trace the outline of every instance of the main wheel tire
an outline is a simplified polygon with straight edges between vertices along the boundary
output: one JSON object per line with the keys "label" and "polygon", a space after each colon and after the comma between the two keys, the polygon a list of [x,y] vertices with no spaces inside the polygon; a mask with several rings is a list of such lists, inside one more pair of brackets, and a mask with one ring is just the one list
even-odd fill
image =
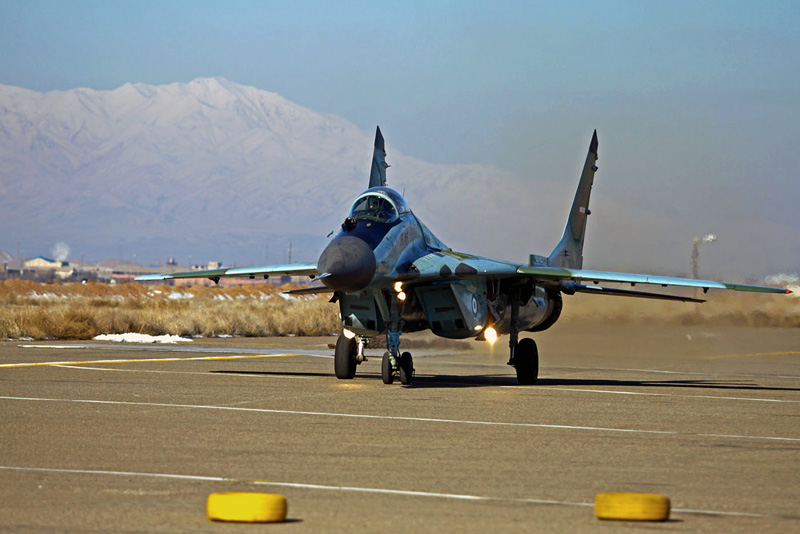
{"label": "main wheel tire", "polygon": [[410,385],[413,380],[413,360],[412,355],[408,352],[404,352],[401,356],[399,362],[399,368],[400,380],[403,385]]}
{"label": "main wheel tire", "polygon": [[355,338],[349,339],[342,334],[338,337],[335,350],[334,361],[335,374],[338,379],[351,379],[355,376],[357,363],[356,361],[357,345]]}
{"label": "main wheel tire", "polygon": [[209,519],[216,521],[247,522],[247,523],[282,522],[286,520],[287,514],[287,505],[286,498],[282,495],[252,492],[221,492],[209,494],[207,501],[207,515]]}
{"label": "main wheel tire", "polygon": [[670,511],[670,501],[668,497],[658,494],[613,492],[598,494],[595,499],[594,506],[596,517],[600,519],[611,520],[636,521],[665,521],[669,519]]}
{"label": "main wheel tire", "polygon": [[394,371],[392,367],[391,358],[391,353],[387,351],[383,354],[381,369],[381,373],[384,384],[392,384],[394,380]]}
{"label": "main wheel tire", "polygon": [[519,384],[524,385],[530,385],[535,384],[538,378],[538,349],[533,339],[525,338],[518,343],[515,353],[514,364]]}

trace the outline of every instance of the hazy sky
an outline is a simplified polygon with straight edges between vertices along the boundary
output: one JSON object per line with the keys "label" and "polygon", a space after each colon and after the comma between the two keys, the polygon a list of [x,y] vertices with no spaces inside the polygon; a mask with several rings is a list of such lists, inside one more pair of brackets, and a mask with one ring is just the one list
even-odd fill
{"label": "hazy sky", "polygon": [[[80,87],[111,89],[129,82],[160,84],[216,76],[275,92],[315,110],[339,115],[370,131],[380,123],[390,146],[424,160],[449,163],[485,163],[546,180],[566,180],[565,197],[570,195],[593,128],[600,132],[602,198],[597,201],[620,218],[622,208],[653,215],[652,231],[680,217],[681,242],[709,231],[722,235],[714,249],[730,251],[720,262],[735,261],[733,244],[746,245],[765,231],[780,233],[774,249],[764,245],[748,255],[774,255],[779,245],[788,269],[800,268],[800,227],[797,152],[800,135],[800,7],[799,1],[616,1],[516,2],[424,1],[382,2],[234,1],[4,1],[0,3],[0,82],[42,91]],[[725,236],[724,216],[760,219],[750,235]]]}

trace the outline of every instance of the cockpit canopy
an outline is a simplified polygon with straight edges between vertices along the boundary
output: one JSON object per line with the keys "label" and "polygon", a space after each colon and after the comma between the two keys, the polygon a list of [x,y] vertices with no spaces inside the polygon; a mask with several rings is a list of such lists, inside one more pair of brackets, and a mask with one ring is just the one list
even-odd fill
{"label": "cockpit canopy", "polygon": [[397,220],[400,214],[408,212],[409,210],[403,198],[394,190],[384,187],[370,189],[355,200],[349,215],[357,221],[365,221],[387,223],[391,223]]}

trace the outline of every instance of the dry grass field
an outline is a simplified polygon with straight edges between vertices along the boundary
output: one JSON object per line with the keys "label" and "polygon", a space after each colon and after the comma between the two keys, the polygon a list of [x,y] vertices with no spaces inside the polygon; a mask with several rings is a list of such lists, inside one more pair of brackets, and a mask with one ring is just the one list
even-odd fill
{"label": "dry grass field", "polygon": [[[266,284],[231,287],[190,286],[186,287],[156,286],[133,283],[114,286],[100,283],[78,284],[39,283],[17,280],[0,282],[0,339],[90,339],[96,335],[134,332],[153,335],[210,336],[231,335],[239,336],[324,335],[339,332],[338,306],[328,303],[329,296],[288,297],[280,292],[288,288]],[[748,294],[728,292],[709,292],[709,302],[701,305],[581,294],[566,298],[561,322],[657,323],[757,327],[800,327],[800,299],[795,296]]]}
{"label": "dry grass field", "polygon": [[133,332],[156,335],[204,336],[235,335],[239,336],[324,335],[336,331],[339,324],[337,307],[329,304],[327,296],[290,298],[280,292],[285,289],[267,284],[257,286],[223,287],[194,286],[175,288],[167,286],[148,286],[135,283],[112,286],[98,283],[80,284],[41,284],[27,281],[9,280],[0,284],[0,339],[90,339],[97,335]]}

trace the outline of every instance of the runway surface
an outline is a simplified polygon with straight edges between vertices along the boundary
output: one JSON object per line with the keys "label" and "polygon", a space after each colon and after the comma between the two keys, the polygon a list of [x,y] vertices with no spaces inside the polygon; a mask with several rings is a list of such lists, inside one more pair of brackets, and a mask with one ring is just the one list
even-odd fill
{"label": "runway surface", "polygon": [[[412,350],[417,378],[411,387],[381,383],[379,350],[372,351],[353,381],[333,377],[332,338],[213,339],[178,345],[138,345],[91,342],[0,342],[0,532],[244,532],[593,532],[643,530],[687,532],[800,532],[800,333],[797,329],[595,326],[580,328],[558,325],[536,337],[540,352],[540,383],[519,387],[507,360],[507,337],[493,345],[473,342],[466,351],[449,345]],[[290,522],[266,526],[214,523],[205,518],[205,498],[216,491],[255,491],[281,493],[288,498]],[[674,510],[668,523],[603,522],[594,517],[592,502],[597,493],[611,491],[653,492],[669,496]]]}

